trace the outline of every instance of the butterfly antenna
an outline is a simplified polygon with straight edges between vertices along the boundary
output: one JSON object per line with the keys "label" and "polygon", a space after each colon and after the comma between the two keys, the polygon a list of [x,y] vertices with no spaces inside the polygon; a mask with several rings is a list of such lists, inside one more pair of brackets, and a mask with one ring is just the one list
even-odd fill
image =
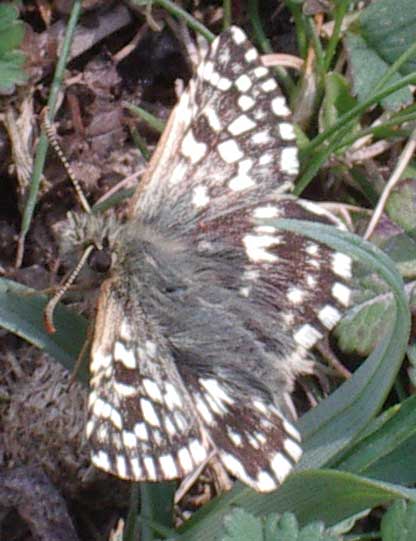
{"label": "butterfly antenna", "polygon": [[93,211],[92,210],[85,196],[80,184],[75,175],[72,168],[64,154],[57,139],[55,128],[51,122],[48,115],[48,110],[46,107],[43,114],[42,123],[46,134],[50,144],[58,156],[68,175],[73,185],[80,203],[84,210],[89,214]]}
{"label": "butterfly antenna", "polygon": [[57,332],[53,322],[53,316],[55,308],[58,303],[76,279],[78,275],[91,253],[96,248],[92,243],[90,245],[86,247],[81,257],[76,266],[67,279],[59,288],[55,295],[48,302],[44,310],[44,322],[47,332],[51,334]]}

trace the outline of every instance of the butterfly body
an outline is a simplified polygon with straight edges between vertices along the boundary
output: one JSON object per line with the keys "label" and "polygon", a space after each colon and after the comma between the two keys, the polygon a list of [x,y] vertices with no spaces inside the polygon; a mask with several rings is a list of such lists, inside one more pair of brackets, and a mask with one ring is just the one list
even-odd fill
{"label": "butterfly body", "polygon": [[286,401],[298,373],[310,370],[309,351],[340,318],[349,298],[350,259],[294,233],[282,232],[262,219],[290,217],[342,226],[335,218],[317,206],[287,195],[298,168],[288,110],[276,83],[241,30],[233,27],[215,40],[176,107],[146,175],[133,198],[128,219],[123,225],[110,220],[110,226],[96,218],[85,228],[96,245],[109,244],[113,262],[100,291],[91,356],[91,387],[87,433],[95,465],[124,479],[157,481],[184,477],[206,461],[213,452],[231,474],[261,492],[275,490],[301,456],[300,437],[293,425]]}

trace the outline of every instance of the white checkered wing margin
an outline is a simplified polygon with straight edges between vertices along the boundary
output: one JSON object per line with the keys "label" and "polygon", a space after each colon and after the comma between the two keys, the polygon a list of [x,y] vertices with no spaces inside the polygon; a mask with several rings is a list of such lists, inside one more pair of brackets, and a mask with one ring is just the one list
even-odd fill
{"label": "white checkered wing margin", "polygon": [[[159,481],[186,476],[207,458],[207,444],[203,440],[192,402],[165,344],[159,339],[157,345],[153,340],[154,334],[149,321],[146,329],[146,318],[132,317],[130,303],[121,304],[120,285],[112,281],[107,281],[102,288],[98,310],[91,356],[90,373],[89,419],[86,430],[92,452],[92,462],[98,467],[123,479]],[[141,321],[142,325],[136,326],[135,321]]]}

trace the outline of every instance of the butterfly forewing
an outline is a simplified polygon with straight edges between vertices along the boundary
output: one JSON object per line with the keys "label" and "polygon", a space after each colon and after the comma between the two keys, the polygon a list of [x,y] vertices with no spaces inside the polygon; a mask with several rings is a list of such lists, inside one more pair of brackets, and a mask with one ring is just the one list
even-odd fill
{"label": "butterfly forewing", "polygon": [[171,219],[166,207],[167,201],[179,224],[183,218],[189,219],[216,206],[216,200],[226,197],[229,206],[240,201],[255,201],[272,191],[281,193],[290,190],[298,169],[297,151],[294,132],[286,102],[270,70],[262,65],[259,55],[240,29],[233,27],[218,37],[210,47],[174,111],[142,186],[133,200],[132,213],[150,219],[164,215],[166,220]]}

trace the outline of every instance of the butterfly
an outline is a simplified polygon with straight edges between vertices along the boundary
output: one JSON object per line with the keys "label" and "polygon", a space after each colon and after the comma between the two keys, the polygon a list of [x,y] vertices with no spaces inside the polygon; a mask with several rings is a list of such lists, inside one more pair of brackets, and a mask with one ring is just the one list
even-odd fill
{"label": "butterfly", "polygon": [[279,486],[302,455],[300,436],[294,425],[288,399],[297,375],[310,370],[309,350],[338,322],[350,299],[351,258],[295,233],[280,230],[261,220],[284,217],[342,226],[339,221],[316,204],[289,195],[299,169],[295,134],[286,102],[273,76],[241,29],[232,26],[203,50],[201,62],[174,109],[151,162],[130,203],[128,218],[124,222],[87,215],[89,241],[108,250],[107,276],[100,289],[91,353],[87,432],[93,465],[122,479],[138,481],[160,481],[186,477],[215,455],[229,473],[259,492],[270,492]]}

